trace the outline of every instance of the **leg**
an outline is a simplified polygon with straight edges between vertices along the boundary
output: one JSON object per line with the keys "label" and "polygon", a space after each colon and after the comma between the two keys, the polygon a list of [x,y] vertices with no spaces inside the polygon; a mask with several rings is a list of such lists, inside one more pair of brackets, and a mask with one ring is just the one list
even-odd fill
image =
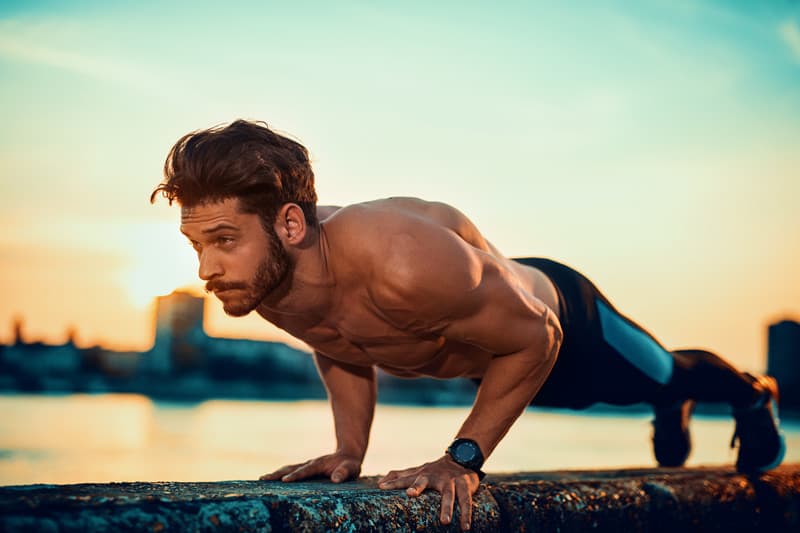
{"label": "leg", "polygon": [[[705,368],[691,363],[703,360],[669,352],[646,330],[614,309],[608,300],[600,295],[596,302],[597,314],[602,340],[596,347],[598,354],[602,354],[602,364],[593,372],[600,378],[602,398],[613,403],[649,402],[654,406],[653,435],[653,451],[660,466],[676,467],[684,464],[691,450],[691,438],[689,430],[689,422],[694,405],[695,393],[701,390],[702,377],[690,370]],[[686,381],[693,386],[680,386]],[[710,369],[719,370],[712,363]]]}
{"label": "leg", "polygon": [[708,351],[692,349],[671,351],[674,360],[673,375],[653,403],[657,405],[664,406],[688,399],[706,402],[721,402],[730,404],[733,408],[740,408],[751,404],[758,396],[760,390],[754,385],[755,381],[751,376],[740,372],[720,357]]}
{"label": "leg", "polygon": [[725,402],[735,406],[742,406],[751,403],[757,395],[752,378],[739,372],[718,356],[710,352],[702,350],[679,350],[671,352],[674,362],[672,376],[654,401],[653,442],[654,454],[660,466],[683,466],[691,450],[691,438],[689,430],[689,421],[696,401],[717,402]]}
{"label": "leg", "polygon": [[533,403],[580,408],[599,402],[622,404],[650,402],[655,410],[653,442],[656,457],[661,465],[678,466],[684,463],[691,448],[688,423],[695,400],[732,404],[737,425],[734,439],[740,442],[737,468],[741,471],[761,471],[779,465],[785,451],[785,443],[778,429],[775,407],[778,397],[776,380],[765,377],[758,378],[739,372],[721,358],[705,350],[688,350],[668,351],[646,330],[617,311],[590,280],[571,268],[548,259],[536,258],[520,258],[516,261],[541,270],[550,278],[558,291],[561,304],[560,314],[565,340],[553,371]]}
{"label": "leg", "polygon": [[741,373],[717,355],[703,350],[680,350],[672,352],[675,363],[672,377],[654,404],[655,413],[653,438],[654,452],[661,466],[680,466],[685,462],[691,448],[691,444],[688,423],[695,400],[709,402],[724,402],[732,405],[737,427],[730,447],[738,440],[740,445],[736,466],[739,471],[756,472],[768,470],[779,465],[785,453],[785,439],[778,429],[779,424],[776,414],[778,394],[777,384],[774,379],[764,376],[758,378],[745,373]]}

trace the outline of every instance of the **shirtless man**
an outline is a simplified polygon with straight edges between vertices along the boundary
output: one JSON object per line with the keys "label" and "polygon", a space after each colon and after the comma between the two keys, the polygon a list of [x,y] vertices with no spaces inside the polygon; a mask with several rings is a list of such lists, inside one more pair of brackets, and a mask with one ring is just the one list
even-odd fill
{"label": "shirtless man", "polygon": [[676,466],[684,463],[690,449],[688,422],[694,400],[729,402],[734,407],[740,451],[737,466],[742,471],[762,471],[781,462],[784,447],[773,412],[778,393],[773,379],[742,374],[713,354],[698,350],[667,351],[649,333],[619,313],[588,279],[570,268],[550,260],[532,258],[512,260],[503,256],[462,213],[447,205],[406,198],[385,199],[341,208],[316,206],[314,178],[305,148],[259,123],[237,121],[229,125],[187,134],[174,145],[165,164],[165,180],[153,191],[181,204],[181,229],[199,255],[199,275],[232,317],[254,312],[310,345],[333,410],[337,445],[333,453],[261,476],[262,480],[294,481],[323,475],[336,483],[358,477],[366,450],[376,399],[376,368],[402,377],[471,378],[479,385],[473,407],[445,454],[423,465],[388,473],[378,484],[383,489],[404,489],[413,498],[429,488],[441,493],[440,521],[450,524],[457,504],[462,529],[470,527],[472,499],[482,477],[481,466],[526,407],[532,404],[581,408],[600,401],[621,404],[649,401],[655,407],[654,448],[659,464]]}

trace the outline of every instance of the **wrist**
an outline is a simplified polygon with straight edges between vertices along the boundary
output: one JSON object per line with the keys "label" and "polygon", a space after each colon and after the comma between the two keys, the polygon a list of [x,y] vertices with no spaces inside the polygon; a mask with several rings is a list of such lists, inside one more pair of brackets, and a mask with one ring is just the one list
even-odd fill
{"label": "wrist", "polygon": [[337,448],[335,453],[349,457],[357,460],[360,462],[362,462],[365,455],[365,450],[359,447],[355,446],[344,446],[340,445]]}
{"label": "wrist", "polygon": [[473,471],[478,475],[479,479],[483,479],[485,474],[481,469],[484,462],[484,456],[477,442],[471,439],[463,438],[456,438],[453,442],[446,450],[446,454],[456,463],[463,467]]}

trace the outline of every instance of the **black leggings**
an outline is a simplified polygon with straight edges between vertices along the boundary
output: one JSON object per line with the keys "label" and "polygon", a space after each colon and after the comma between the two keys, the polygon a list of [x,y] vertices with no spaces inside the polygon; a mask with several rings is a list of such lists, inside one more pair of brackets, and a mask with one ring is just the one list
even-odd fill
{"label": "black leggings", "polygon": [[517,262],[537,268],[550,278],[559,293],[561,322],[564,338],[553,370],[531,405],[581,409],[598,402],[622,405],[646,402],[656,405],[669,405],[687,399],[711,402],[723,402],[738,406],[746,405],[754,399],[753,378],[739,372],[715,354],[702,350],[686,350],[668,351],[646,330],[617,311],[595,285],[579,272],[552,260],[540,258],[516,258]]}

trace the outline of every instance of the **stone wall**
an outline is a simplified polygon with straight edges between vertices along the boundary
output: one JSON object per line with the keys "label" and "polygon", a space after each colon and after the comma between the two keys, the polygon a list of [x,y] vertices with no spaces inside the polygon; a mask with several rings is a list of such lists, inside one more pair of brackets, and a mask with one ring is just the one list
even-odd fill
{"label": "stone wall", "polygon": [[[0,487],[0,530],[45,532],[144,531],[160,532],[181,531],[255,531],[272,532],[295,531],[457,531],[458,515],[454,516],[453,525],[445,527],[438,523],[439,494],[430,491],[415,499],[407,497],[403,491],[384,491],[376,488],[376,478],[364,478],[358,481],[336,485],[325,482],[292,483],[245,481],[202,483],[126,483]],[[744,476],[726,468],[665,469],[526,473],[487,476],[476,496],[472,531],[666,531],[800,531],[800,465],[786,465],[757,477]]]}

